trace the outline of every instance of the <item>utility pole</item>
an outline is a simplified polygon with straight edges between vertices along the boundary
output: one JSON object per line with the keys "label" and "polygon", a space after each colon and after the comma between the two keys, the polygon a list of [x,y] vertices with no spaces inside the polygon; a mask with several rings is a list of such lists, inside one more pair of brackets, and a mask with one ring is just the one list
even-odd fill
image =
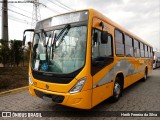
{"label": "utility pole", "polygon": [[39,0],[33,0],[33,5],[32,18],[32,24],[31,28],[35,28],[36,24],[36,22],[40,20],[41,18],[39,4],[40,6]]}
{"label": "utility pole", "polygon": [[2,39],[8,41],[8,0],[3,0],[2,3]]}

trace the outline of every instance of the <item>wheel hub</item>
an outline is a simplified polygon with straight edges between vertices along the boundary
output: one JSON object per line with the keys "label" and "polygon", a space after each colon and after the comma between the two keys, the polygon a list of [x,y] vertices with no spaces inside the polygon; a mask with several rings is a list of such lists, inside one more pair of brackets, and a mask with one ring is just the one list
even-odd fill
{"label": "wheel hub", "polygon": [[114,92],[116,97],[118,97],[120,95],[121,87],[119,83],[115,83]]}

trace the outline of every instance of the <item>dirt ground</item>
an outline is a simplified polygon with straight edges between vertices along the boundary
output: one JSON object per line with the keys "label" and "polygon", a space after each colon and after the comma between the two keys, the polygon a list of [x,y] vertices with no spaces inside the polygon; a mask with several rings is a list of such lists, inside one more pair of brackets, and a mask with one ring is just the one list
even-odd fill
{"label": "dirt ground", "polygon": [[28,84],[28,67],[0,67],[0,92],[6,91],[12,89],[18,88],[20,87],[27,86]]}

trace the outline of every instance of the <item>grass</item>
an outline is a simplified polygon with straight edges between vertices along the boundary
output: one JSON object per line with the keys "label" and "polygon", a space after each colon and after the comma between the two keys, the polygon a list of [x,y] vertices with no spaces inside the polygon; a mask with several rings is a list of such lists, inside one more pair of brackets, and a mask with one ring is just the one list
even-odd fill
{"label": "grass", "polygon": [[0,67],[0,92],[2,92],[13,89],[26,86],[28,85],[28,67]]}

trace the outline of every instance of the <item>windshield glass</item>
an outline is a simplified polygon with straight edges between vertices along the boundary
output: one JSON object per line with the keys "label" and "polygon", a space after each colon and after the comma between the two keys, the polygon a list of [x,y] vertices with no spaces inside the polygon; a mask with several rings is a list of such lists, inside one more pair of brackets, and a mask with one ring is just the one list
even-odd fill
{"label": "windshield glass", "polygon": [[86,45],[87,27],[85,26],[79,26],[77,27],[66,27],[66,29],[63,28],[63,29],[48,31],[46,33],[43,29],[41,32],[35,33],[34,38],[32,54],[32,58],[31,62],[32,66],[33,69],[39,71],[57,73],[64,74],[71,73],[77,70],[78,70],[84,66],[86,49]]}

